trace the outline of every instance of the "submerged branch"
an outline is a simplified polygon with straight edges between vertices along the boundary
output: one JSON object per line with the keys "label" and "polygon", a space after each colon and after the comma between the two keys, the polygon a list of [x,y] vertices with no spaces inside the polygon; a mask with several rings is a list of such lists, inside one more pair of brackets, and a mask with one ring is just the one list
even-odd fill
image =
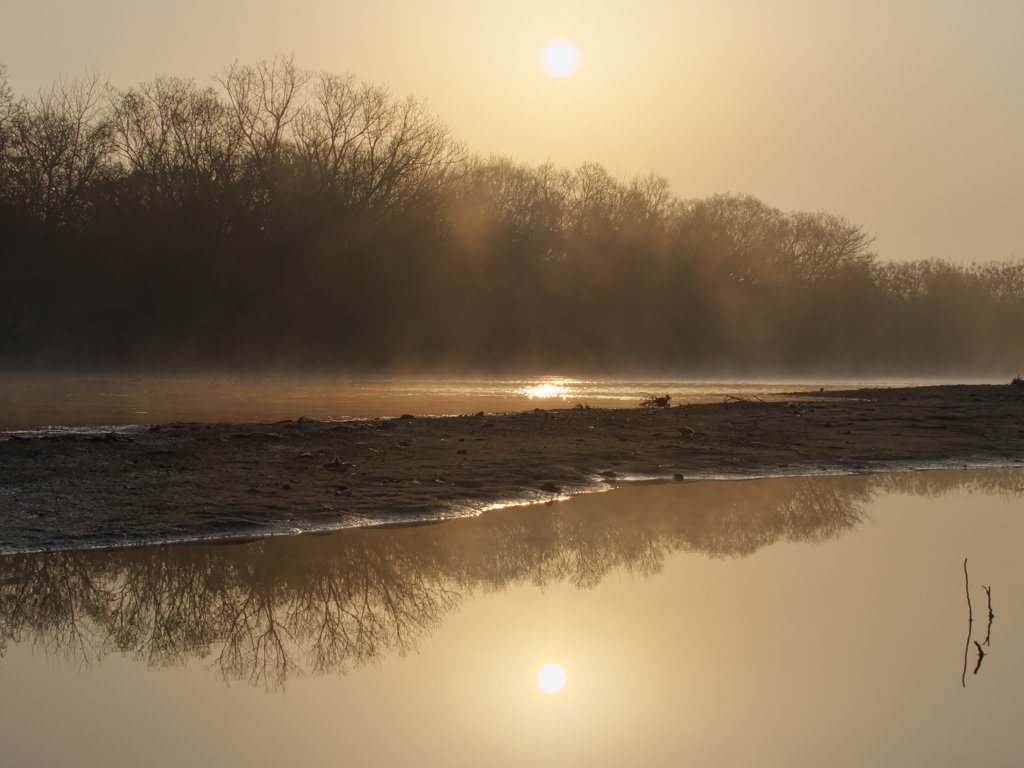
{"label": "submerged branch", "polygon": [[980,669],[983,660],[986,655],[981,645],[975,639],[974,644],[977,648],[978,654],[977,662],[973,672],[974,675],[977,675]]}
{"label": "submerged branch", "polygon": [[991,587],[982,585],[986,592],[988,604],[988,622],[986,638],[983,644],[987,646],[990,646],[991,633],[993,620],[995,616],[992,608]]}

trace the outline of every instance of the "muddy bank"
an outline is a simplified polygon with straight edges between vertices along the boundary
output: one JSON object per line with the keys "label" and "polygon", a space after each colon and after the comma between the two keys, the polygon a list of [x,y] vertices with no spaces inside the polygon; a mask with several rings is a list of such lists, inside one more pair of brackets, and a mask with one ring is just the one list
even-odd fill
{"label": "muddy bank", "polygon": [[573,410],[339,422],[303,419],[269,424],[173,424],[119,429],[110,433],[53,432],[9,433],[0,437],[0,551],[79,548],[210,537],[238,537],[460,515],[508,503],[543,501],[639,478],[681,478],[876,471],[950,463],[1007,464],[1024,460],[1024,388],[1008,386],[946,386],[797,393],[781,402],[736,401],[655,409]]}

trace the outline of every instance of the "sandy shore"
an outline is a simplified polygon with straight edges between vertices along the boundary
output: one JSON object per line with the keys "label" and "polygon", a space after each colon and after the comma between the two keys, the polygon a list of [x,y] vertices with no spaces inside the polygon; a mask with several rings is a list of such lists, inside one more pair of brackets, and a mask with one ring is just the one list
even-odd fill
{"label": "sandy shore", "polygon": [[1012,464],[1024,460],[1024,387],[955,386],[798,393],[781,402],[739,401],[652,409],[570,410],[339,422],[301,419],[270,424],[174,424],[126,428],[110,433],[10,433],[0,436],[0,551],[83,548],[214,537],[230,538],[462,515],[504,504],[544,501],[638,479],[688,480],[719,476],[740,477],[827,472],[864,472],[946,465]]}

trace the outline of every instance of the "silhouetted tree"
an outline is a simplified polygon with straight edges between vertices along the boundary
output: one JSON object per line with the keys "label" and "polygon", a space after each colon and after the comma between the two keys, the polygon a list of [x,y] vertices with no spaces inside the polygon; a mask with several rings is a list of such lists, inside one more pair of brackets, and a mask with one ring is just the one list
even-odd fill
{"label": "silhouetted tree", "polygon": [[32,100],[22,99],[14,108],[11,120],[12,139],[8,156],[10,195],[28,216],[50,228],[79,225],[88,214],[95,185],[111,170],[112,148],[110,127],[103,109],[103,86],[98,76],[92,75],[84,79],[58,83]]}
{"label": "silhouetted tree", "polygon": [[171,207],[183,209],[197,223],[206,215],[219,214],[225,224],[232,215],[231,184],[240,176],[242,151],[240,133],[212,88],[200,89],[191,81],[159,76],[153,81],[122,92],[110,90],[111,120],[115,145],[128,175],[125,185],[134,205],[163,214]]}

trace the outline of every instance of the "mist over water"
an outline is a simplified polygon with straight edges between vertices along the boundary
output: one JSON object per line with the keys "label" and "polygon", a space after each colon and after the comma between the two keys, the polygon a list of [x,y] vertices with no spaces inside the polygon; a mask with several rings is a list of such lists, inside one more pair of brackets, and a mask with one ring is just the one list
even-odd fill
{"label": "mist over water", "polygon": [[202,376],[174,377],[97,375],[69,376],[35,374],[0,374],[0,429],[15,430],[48,427],[93,427],[174,422],[241,422],[293,420],[301,416],[324,419],[414,415],[443,415],[576,407],[582,405],[604,408],[636,407],[644,394],[671,395],[673,404],[720,402],[727,397],[776,398],[795,391],[854,388],[861,386],[899,386],[947,383],[937,379],[915,379],[746,381],[740,380],[699,381],[648,377],[603,379],[556,376],[509,378],[337,378],[306,376]]}

